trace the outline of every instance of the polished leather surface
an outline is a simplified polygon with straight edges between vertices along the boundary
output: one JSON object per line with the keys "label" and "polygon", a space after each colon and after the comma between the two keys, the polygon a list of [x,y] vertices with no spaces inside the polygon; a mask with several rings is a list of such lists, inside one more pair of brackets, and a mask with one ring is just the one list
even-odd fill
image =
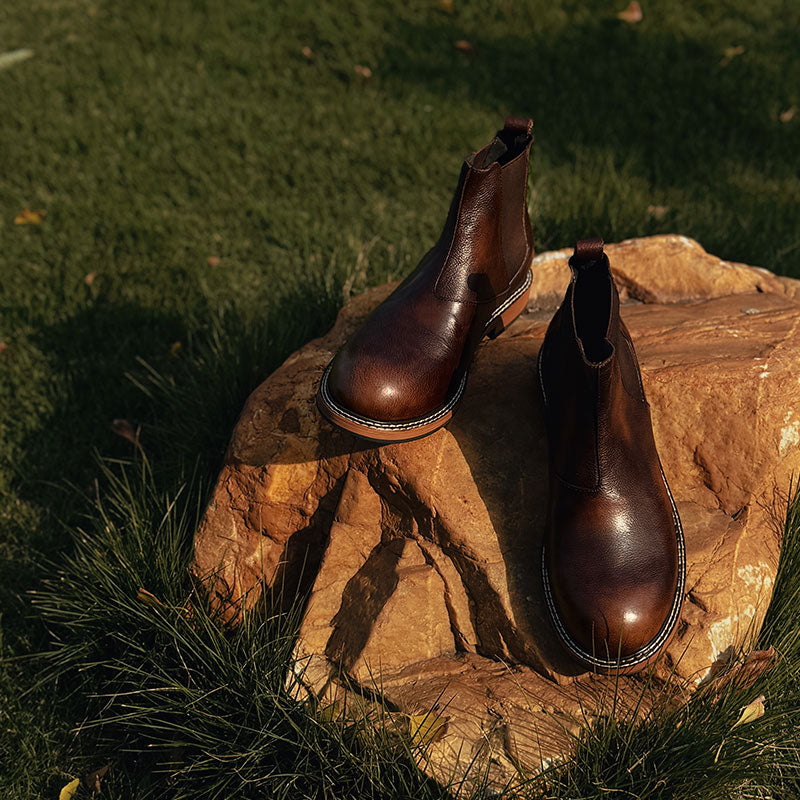
{"label": "polished leather surface", "polygon": [[468,367],[492,313],[524,283],[534,247],[526,203],[531,123],[528,119],[510,118],[492,142],[465,161],[442,234],[433,248],[426,253],[413,273],[377,308],[334,358],[329,375],[329,388],[336,401],[349,410],[371,420],[390,422],[422,418],[444,405]]}
{"label": "polished leather surface", "polygon": [[676,593],[680,592],[682,534],[656,451],[649,411],[631,338],[619,315],[619,296],[599,239],[580,242],[570,263],[573,275],[562,304],[548,328],[539,361],[550,452],[550,491],[544,562],[556,613],[568,635],[583,652],[608,660],[631,657],[656,640],[666,638],[665,623],[675,626]]}

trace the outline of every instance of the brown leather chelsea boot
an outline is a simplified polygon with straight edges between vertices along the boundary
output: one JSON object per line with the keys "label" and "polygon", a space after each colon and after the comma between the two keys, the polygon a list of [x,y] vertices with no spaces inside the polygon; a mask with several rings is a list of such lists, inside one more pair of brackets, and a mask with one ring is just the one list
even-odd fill
{"label": "brown leather chelsea boot", "polygon": [[685,583],[684,539],[679,517],[656,451],[648,406],[633,345],[619,312],[619,297],[600,238],[578,241],[571,261],[572,277],[563,302],[551,322],[539,355],[539,374],[544,403],[550,455],[550,487],[547,528],[542,561],[546,603],[559,639],[579,662],[594,670],[632,672],[644,667],[665,649],[679,619]]}
{"label": "brown leather chelsea boot", "polygon": [[405,281],[379,306],[337,354],[323,374],[317,396],[318,409],[334,424],[369,440],[383,442],[412,440],[431,433],[446,423],[463,394],[470,365],[481,338],[496,336],[525,309],[530,289],[533,240],[526,202],[532,123],[529,119],[509,117],[492,142],[466,159],[442,234]]}

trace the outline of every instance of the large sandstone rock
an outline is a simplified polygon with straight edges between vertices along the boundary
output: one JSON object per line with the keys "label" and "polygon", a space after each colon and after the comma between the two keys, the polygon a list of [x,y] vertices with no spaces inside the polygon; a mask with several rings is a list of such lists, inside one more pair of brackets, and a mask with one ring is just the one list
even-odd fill
{"label": "large sandstone rock", "polygon": [[[196,537],[195,568],[225,610],[254,605],[267,586],[271,596],[307,596],[297,644],[292,690],[330,702],[345,695],[379,697],[391,708],[413,715],[436,708],[448,722],[443,735],[418,754],[423,767],[442,781],[486,769],[499,784],[568,754],[578,730],[608,710],[613,690],[605,679],[582,673],[555,641],[545,614],[539,566],[547,487],[546,446],[536,375],[536,356],[548,323],[568,281],[567,250],[537,256],[529,311],[498,339],[479,350],[463,402],[447,428],[417,442],[373,447],[332,427],[315,411],[314,392],[324,366],[363,318],[393,287],[382,286],[350,301],[329,333],[294,354],[250,396],[238,421],[216,489]],[[780,549],[780,524],[791,474],[800,468],[800,284],[757,268],[721,261],[684,236],[659,236],[607,247],[625,303],[622,311],[639,355],[660,455],[684,523],[688,557],[687,597],[677,632],[648,689],[637,676],[621,679],[622,710],[654,690],[673,669],[684,692],[692,689],[754,640],[770,600]]]}

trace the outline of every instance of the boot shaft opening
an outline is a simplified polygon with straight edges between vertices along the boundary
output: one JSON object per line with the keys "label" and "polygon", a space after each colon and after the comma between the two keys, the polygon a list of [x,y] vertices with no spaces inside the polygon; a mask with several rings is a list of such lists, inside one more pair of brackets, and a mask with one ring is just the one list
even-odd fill
{"label": "boot shaft opening", "polygon": [[602,363],[613,353],[613,347],[607,337],[612,311],[612,284],[606,257],[597,260],[577,265],[575,282],[573,292],[573,309],[576,332],[581,342],[586,359],[591,363]]}
{"label": "boot shaft opening", "polygon": [[511,162],[525,151],[533,138],[530,133],[514,129],[505,128],[497,132],[491,143],[476,153],[472,159],[471,166],[476,169],[485,169],[497,162],[501,167]]}

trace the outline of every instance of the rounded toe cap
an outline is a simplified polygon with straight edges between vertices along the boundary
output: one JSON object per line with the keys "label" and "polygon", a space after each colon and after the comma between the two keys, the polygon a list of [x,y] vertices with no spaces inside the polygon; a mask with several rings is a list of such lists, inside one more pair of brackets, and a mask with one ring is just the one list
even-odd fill
{"label": "rounded toe cap", "polygon": [[447,383],[430,374],[436,370],[426,369],[420,364],[413,365],[413,371],[401,365],[374,356],[364,355],[354,356],[345,347],[333,360],[328,377],[328,389],[335,402],[344,408],[366,419],[381,422],[395,422],[420,418],[437,410],[445,401]]}
{"label": "rounded toe cap", "polygon": [[639,656],[644,660],[651,657],[665,644],[671,631],[664,628],[670,622],[676,599],[676,581],[666,571],[648,580],[609,582],[587,580],[564,574],[564,570],[551,581],[552,595],[560,621],[569,637],[585,654],[603,661],[614,662]]}

